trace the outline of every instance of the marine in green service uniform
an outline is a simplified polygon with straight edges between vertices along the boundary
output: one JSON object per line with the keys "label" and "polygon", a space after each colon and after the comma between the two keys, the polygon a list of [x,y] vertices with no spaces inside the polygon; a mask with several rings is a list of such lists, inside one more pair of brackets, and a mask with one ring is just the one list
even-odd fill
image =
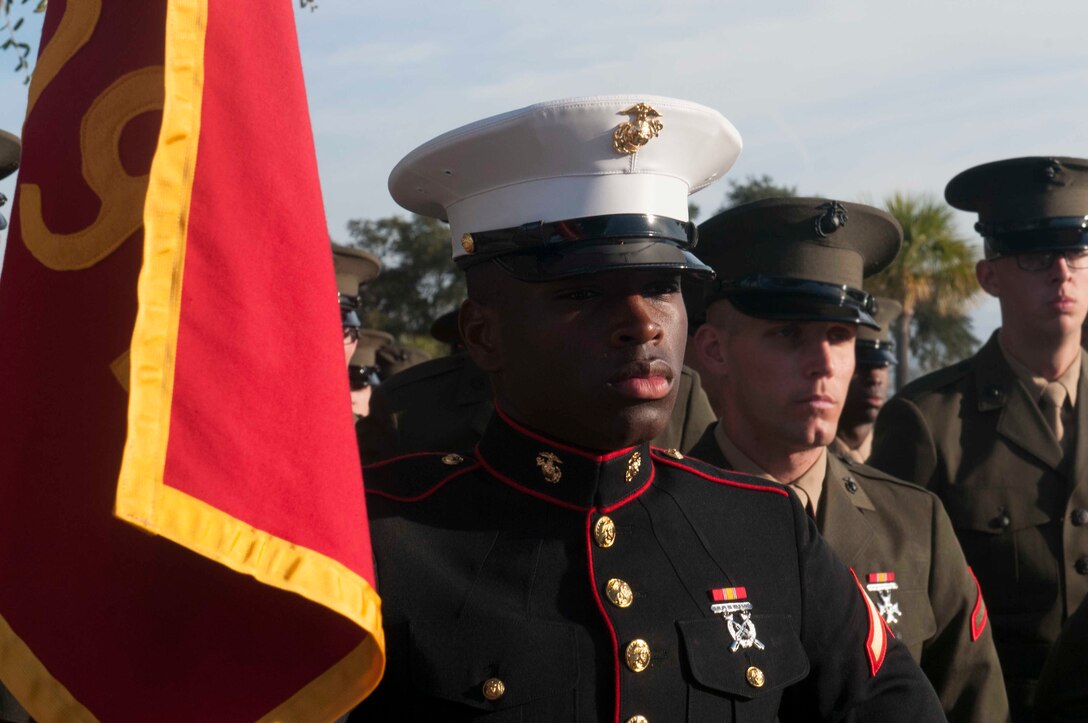
{"label": "marine in green service uniform", "polygon": [[1088,594],[1088,420],[1086,360],[1079,344],[1088,304],[1088,158],[1028,157],[983,164],[961,173],[950,181],[944,194],[951,206],[978,213],[977,229],[984,238],[985,258],[977,263],[976,274],[982,288],[1000,303],[1002,326],[973,357],[910,383],[885,405],[876,423],[871,465],[935,491],[944,502],[966,556],[986,596],[1015,721],[1030,721],[1034,685],[1048,652],[1067,618]]}
{"label": "marine in green service uniform", "polygon": [[360,288],[378,276],[382,268],[379,259],[371,253],[355,248],[332,244],[334,270],[338,291],[338,299],[342,323],[344,348],[346,362],[349,366],[358,344],[361,322],[358,313]]}
{"label": "marine in green service uniform", "polygon": [[887,633],[875,606],[820,536],[796,499],[777,483],[728,473],[647,444],[668,423],[687,334],[681,287],[684,278],[713,273],[695,257],[696,233],[687,216],[687,195],[724,175],[741,149],[738,133],[721,115],[703,106],[661,97],[601,96],[539,104],[463,127],[417,148],[394,169],[389,186],[397,202],[414,212],[449,220],[457,263],[467,274],[469,299],[461,308],[460,329],[471,357],[490,379],[496,409],[475,449],[414,454],[365,467],[364,474],[388,656],[383,682],[353,715],[360,720],[689,721],[943,720],[937,697],[905,647]]}
{"label": "marine in green service uniform", "polygon": [[891,216],[870,206],[811,198],[766,199],[730,209],[700,225],[700,255],[719,275],[707,298],[706,322],[695,334],[695,349],[704,370],[727,400],[719,423],[709,428],[690,454],[714,465],[789,484],[839,557],[856,573],[888,627],[917,660],[935,688],[950,721],[993,722],[1009,718],[1006,694],[981,593],[969,570],[942,505],[934,494],[829,451],[855,366],[855,340],[859,327],[878,330],[876,301],[862,290],[862,278],[882,270],[894,259],[901,242],[901,229]]}
{"label": "marine in green service uniform", "polygon": [[855,346],[855,367],[834,440],[829,447],[833,453],[848,457],[856,462],[865,463],[871,452],[873,428],[877,417],[888,396],[892,368],[898,364],[890,327],[902,313],[902,304],[890,298],[875,297],[877,310],[874,317],[881,328],[875,329],[859,324]]}

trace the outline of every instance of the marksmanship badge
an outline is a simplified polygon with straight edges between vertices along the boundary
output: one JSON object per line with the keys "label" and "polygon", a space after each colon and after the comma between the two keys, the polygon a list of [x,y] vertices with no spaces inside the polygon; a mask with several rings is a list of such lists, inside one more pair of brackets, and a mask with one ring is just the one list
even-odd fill
{"label": "marksmanship badge", "polygon": [[751,619],[752,609],[752,604],[746,600],[746,587],[732,587],[730,588],[719,588],[708,591],[712,601],[711,610],[716,614],[720,614],[726,620],[729,632],[734,641],[730,647],[731,653],[743,648],[747,649],[754,647],[760,650],[766,649],[764,644],[758,640],[755,625]]}
{"label": "marksmanship badge", "polygon": [[899,605],[892,600],[892,592],[898,589],[898,585],[895,581],[895,572],[890,572],[868,573],[866,587],[868,591],[877,593],[879,597],[878,610],[885,622],[890,625],[897,623],[902,615]]}

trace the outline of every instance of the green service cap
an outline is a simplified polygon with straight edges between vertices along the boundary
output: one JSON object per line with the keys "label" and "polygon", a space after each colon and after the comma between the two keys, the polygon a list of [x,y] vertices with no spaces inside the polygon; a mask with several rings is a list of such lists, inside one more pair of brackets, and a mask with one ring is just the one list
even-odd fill
{"label": "green service cap", "polygon": [[379,275],[381,267],[380,260],[374,255],[360,249],[332,244],[334,266],[342,324],[346,326],[360,327],[361,323],[356,312],[359,307],[359,291],[361,286],[371,281]]}
{"label": "green service cap", "polygon": [[21,144],[18,137],[6,131],[0,130],[0,179],[5,178],[15,172],[19,166],[21,151]]}
{"label": "green service cap", "polygon": [[811,321],[837,321],[879,327],[873,316],[877,307],[872,297],[862,290],[862,280],[887,267],[897,255],[902,239],[901,227],[891,215],[872,206],[815,198],[770,198],[731,208],[704,222],[698,229],[699,255],[719,275],[705,298],[707,303],[726,298],[745,314],[760,318]]}
{"label": "green service cap", "polygon": [[359,287],[373,280],[379,275],[381,268],[380,260],[375,255],[361,249],[333,244],[332,248],[337,285],[339,294],[353,297],[358,295]]}
{"label": "green service cap", "polygon": [[958,209],[976,212],[980,218],[975,228],[984,237],[987,258],[1024,253],[1060,250],[1088,246],[1088,158],[1056,157],[1025,157],[992,162],[974,167],[955,176],[945,188],[945,197],[948,203]]}
{"label": "green service cap", "polygon": [[355,351],[350,361],[350,365],[362,367],[377,367],[377,351],[383,347],[394,345],[394,337],[388,333],[377,329],[359,329],[359,340]]}
{"label": "green service cap", "polygon": [[856,343],[856,362],[860,365],[881,367],[891,365],[896,365],[898,361],[894,353],[895,344],[891,334],[891,326],[900,315],[903,307],[898,301],[884,297],[875,297],[877,311],[874,316],[881,328],[875,329],[863,326],[859,328]]}

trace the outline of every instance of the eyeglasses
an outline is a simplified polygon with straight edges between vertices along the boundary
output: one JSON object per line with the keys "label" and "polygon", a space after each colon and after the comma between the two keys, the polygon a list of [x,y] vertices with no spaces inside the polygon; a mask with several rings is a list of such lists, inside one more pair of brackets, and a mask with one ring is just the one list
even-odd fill
{"label": "eyeglasses", "polygon": [[1032,272],[1040,272],[1049,270],[1058,257],[1063,257],[1070,269],[1088,269],[1088,248],[1081,247],[1058,251],[1050,251],[1015,254],[1016,265],[1022,270]]}
{"label": "eyeglasses", "polygon": [[355,391],[380,384],[380,380],[377,367],[371,366],[360,366],[352,365],[348,367],[349,375],[349,385],[351,390]]}
{"label": "eyeglasses", "polygon": [[358,342],[359,338],[359,328],[352,326],[343,326],[343,338],[344,344]]}

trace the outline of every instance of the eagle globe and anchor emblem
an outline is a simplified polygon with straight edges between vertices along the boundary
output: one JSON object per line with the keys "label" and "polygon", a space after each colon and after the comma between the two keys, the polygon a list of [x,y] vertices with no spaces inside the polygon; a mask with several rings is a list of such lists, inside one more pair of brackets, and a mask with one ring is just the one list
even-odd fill
{"label": "eagle globe and anchor emblem", "polygon": [[757,637],[757,633],[755,625],[751,618],[753,605],[747,600],[746,587],[733,587],[731,588],[718,588],[708,591],[712,600],[711,610],[716,614],[720,614],[726,621],[728,630],[734,642],[730,646],[730,652],[736,652],[741,649],[755,648],[759,650],[764,650],[765,646]]}
{"label": "eagle globe and anchor emblem", "polygon": [[618,115],[634,116],[634,118],[621,124],[613,132],[613,147],[616,152],[626,155],[634,154],[653,138],[658,136],[663,128],[663,123],[658,119],[662,116],[658,111],[648,104],[640,102],[618,113]]}

